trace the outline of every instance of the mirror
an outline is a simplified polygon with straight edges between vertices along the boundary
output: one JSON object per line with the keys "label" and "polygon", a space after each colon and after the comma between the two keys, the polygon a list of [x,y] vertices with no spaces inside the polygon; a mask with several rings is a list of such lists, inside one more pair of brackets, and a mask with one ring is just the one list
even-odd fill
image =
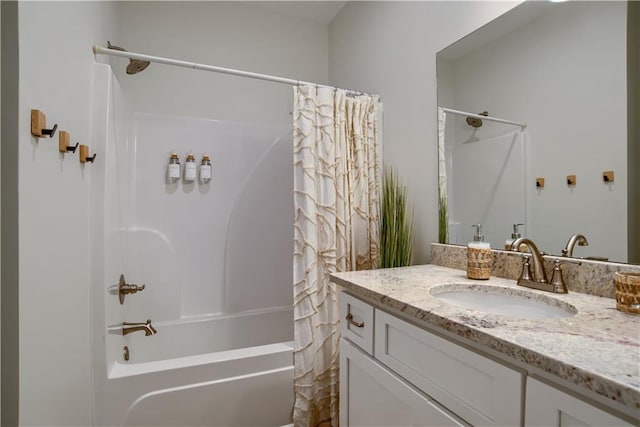
{"label": "mirror", "polygon": [[[513,233],[513,224],[521,223],[520,234],[533,239],[541,250],[559,256],[573,234],[585,235],[588,246],[575,244],[573,257],[637,263],[640,241],[637,231],[628,229],[628,204],[637,204],[637,179],[632,165],[640,165],[637,148],[633,151],[626,122],[632,92],[627,89],[627,2],[525,2],[437,54],[438,102],[439,114],[440,242],[466,245],[476,232],[471,225],[481,223],[483,237],[496,249],[503,249]],[[482,115],[472,117],[464,112]]]}

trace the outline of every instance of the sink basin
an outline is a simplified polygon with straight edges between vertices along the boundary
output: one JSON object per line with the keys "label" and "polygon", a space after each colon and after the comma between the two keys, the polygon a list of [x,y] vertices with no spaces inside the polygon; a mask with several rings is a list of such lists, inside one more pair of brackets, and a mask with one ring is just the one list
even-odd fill
{"label": "sink basin", "polygon": [[561,300],[544,295],[525,291],[518,289],[487,285],[465,284],[451,284],[432,288],[431,295],[449,304],[464,308],[488,313],[520,318],[533,319],[544,319],[570,317],[577,314],[577,308]]}

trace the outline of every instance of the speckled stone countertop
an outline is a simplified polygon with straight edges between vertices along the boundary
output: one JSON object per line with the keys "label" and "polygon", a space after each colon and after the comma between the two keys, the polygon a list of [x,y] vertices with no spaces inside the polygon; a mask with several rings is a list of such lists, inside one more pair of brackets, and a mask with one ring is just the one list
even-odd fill
{"label": "speckled stone countertop", "polygon": [[[353,295],[360,297],[379,307],[398,313],[418,324],[447,331],[463,342],[478,348],[497,352],[504,360],[535,368],[562,382],[571,382],[580,393],[589,396],[593,393],[606,397],[611,405],[640,420],[640,316],[616,311],[614,299],[573,292],[565,295],[555,294],[516,286],[514,280],[493,277],[487,281],[468,280],[465,271],[434,265],[408,267],[331,274],[332,281]],[[431,291],[444,284],[470,284],[481,290],[488,285],[501,288],[505,293],[526,292],[534,299],[554,298],[560,305],[568,304],[576,308],[578,313],[570,317],[549,319],[525,319],[493,314],[462,308],[445,302],[432,295]]]}

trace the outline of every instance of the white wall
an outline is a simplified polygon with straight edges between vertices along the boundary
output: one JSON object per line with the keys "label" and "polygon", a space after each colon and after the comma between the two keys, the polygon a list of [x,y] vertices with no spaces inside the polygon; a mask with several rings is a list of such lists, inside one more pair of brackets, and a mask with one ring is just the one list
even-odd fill
{"label": "white wall", "polygon": [[334,85],[381,93],[384,104],[384,157],[386,164],[397,165],[400,176],[408,183],[409,198],[415,209],[414,263],[424,263],[430,260],[430,243],[438,240],[436,71],[435,53],[475,29],[515,6],[519,2],[349,2],[330,25],[330,81]]}
{"label": "white wall", "polygon": [[[291,245],[293,230],[291,155],[292,134],[288,126],[270,126],[162,116],[151,114],[135,114],[132,118],[134,133],[128,138],[135,143],[128,149],[121,144],[116,162],[121,162],[123,157],[132,160],[134,171],[126,182],[127,194],[117,196],[134,197],[134,217],[131,222],[118,223],[117,233],[125,233],[125,252],[117,251],[118,265],[122,265],[122,271],[113,271],[106,284],[114,283],[122,272],[132,283],[146,283],[147,287],[143,293],[128,298],[124,306],[127,318],[113,319],[118,323],[123,321],[136,322],[149,319],[159,322],[292,305]],[[186,182],[182,179],[175,183],[166,183],[167,161],[176,144],[189,143],[177,151],[184,171],[186,154],[192,151],[198,168],[204,152],[212,159],[212,179],[210,183]],[[106,176],[107,183],[122,181],[121,176]],[[106,204],[117,203],[106,199]]]}
{"label": "white wall", "polygon": [[[454,104],[447,106],[465,111],[488,111],[493,116],[527,123],[527,175],[526,180],[528,215],[525,232],[546,252],[559,254],[572,234],[581,233],[588,238],[590,246],[575,249],[575,256],[605,256],[616,261],[627,262],[627,183],[626,7],[626,2],[568,2],[555,5],[530,23],[452,61]],[[501,234],[495,235],[491,243],[498,248],[511,233],[511,224],[522,219],[504,217]],[[603,184],[602,171],[615,170],[614,184]],[[535,190],[535,177],[546,177],[545,189]],[[577,186],[566,186],[566,175],[577,174]],[[466,168],[472,168],[483,163],[480,152]],[[474,194],[457,193],[456,198],[471,198]]]}
{"label": "white wall", "polygon": [[[312,21],[281,15],[241,2],[148,2],[121,2],[119,6],[119,36],[110,38],[111,43],[132,51],[236,69],[322,83],[328,81],[328,26]],[[132,111],[270,124],[289,124],[293,92],[291,86],[239,77],[153,64],[141,74],[130,76],[124,75],[125,59],[112,59],[113,68],[119,77],[124,93],[131,99]]]}
{"label": "white wall", "polygon": [[18,165],[19,221],[19,394],[20,425],[83,426],[92,424],[92,405],[90,340],[91,325],[89,276],[88,201],[92,165],[80,166],[77,154],[61,155],[58,151],[58,138],[38,140],[29,133],[30,111],[34,107],[46,113],[48,124],[58,123],[58,129],[70,132],[72,141],[90,145],[90,105],[93,56],[91,44],[100,43],[114,33],[115,10],[112,4],[97,2],[20,2],[18,15],[20,60]]}

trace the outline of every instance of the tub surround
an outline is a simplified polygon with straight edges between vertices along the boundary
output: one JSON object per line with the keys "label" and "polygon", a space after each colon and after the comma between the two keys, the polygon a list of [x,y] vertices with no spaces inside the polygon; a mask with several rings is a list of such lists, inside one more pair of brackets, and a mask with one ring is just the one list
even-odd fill
{"label": "tub surround", "polygon": [[[631,271],[640,272],[640,266],[608,262],[580,259],[582,265],[568,264],[561,265],[564,281],[570,292],[576,292],[609,298],[615,298],[615,272],[622,271]],[[463,270],[466,270],[466,247],[462,246],[432,243],[432,264]],[[500,250],[493,250],[493,262],[491,275],[496,277],[517,280],[522,270],[522,258],[508,251]],[[544,262],[545,269],[549,274],[553,268],[553,260],[545,257]]]}
{"label": "tub surround", "polygon": [[[332,280],[351,294],[380,308],[398,315],[422,327],[443,334],[457,342],[498,358],[546,379],[638,420],[640,407],[640,317],[616,311],[615,300],[571,291],[565,295],[527,289],[531,293],[555,298],[576,307],[578,312],[575,316],[559,319],[525,319],[496,315],[460,308],[446,303],[431,295],[430,289],[443,284],[467,283],[479,286],[488,284],[501,287],[523,289],[515,284],[515,280],[493,277],[487,281],[476,281],[468,279],[455,251],[443,246],[442,253],[434,256],[434,260],[446,260],[453,264],[457,262],[460,269],[429,265],[379,270],[338,273],[332,275]],[[495,271],[506,273],[512,269],[498,267]],[[520,265],[519,259],[514,257],[516,267]]]}

